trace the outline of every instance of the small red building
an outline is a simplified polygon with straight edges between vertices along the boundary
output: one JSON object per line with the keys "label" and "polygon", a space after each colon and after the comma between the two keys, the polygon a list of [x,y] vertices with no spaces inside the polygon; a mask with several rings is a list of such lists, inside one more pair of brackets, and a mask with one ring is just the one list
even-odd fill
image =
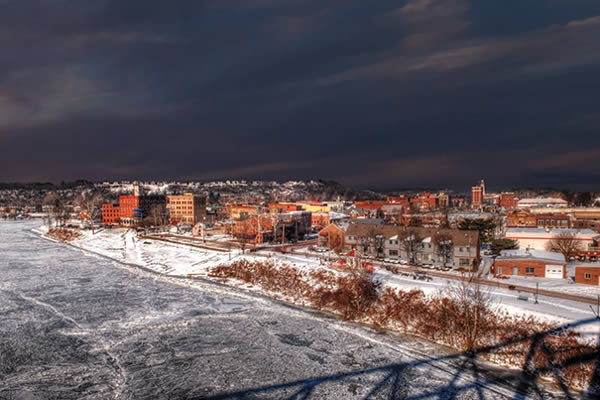
{"label": "small red building", "polygon": [[106,203],[102,205],[102,219],[103,225],[120,225],[120,209],[119,205],[110,203]]}
{"label": "small red building", "polygon": [[311,222],[311,226],[313,230],[320,230],[322,229],[331,223],[331,219],[329,213],[312,213]]}
{"label": "small red building", "polygon": [[575,281],[576,283],[600,286],[600,264],[596,263],[595,264],[583,265],[575,266]]}
{"label": "small red building", "polygon": [[566,263],[563,255],[559,253],[529,249],[520,249],[518,250],[508,250],[502,251],[500,256],[496,258],[490,271],[496,275],[508,275],[536,277],[543,278],[566,279]]}

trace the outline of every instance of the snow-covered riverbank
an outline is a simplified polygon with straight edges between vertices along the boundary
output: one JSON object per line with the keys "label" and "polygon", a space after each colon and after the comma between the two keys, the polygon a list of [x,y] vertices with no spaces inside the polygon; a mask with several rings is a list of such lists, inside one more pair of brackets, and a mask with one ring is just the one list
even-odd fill
{"label": "snow-covered riverbank", "polygon": [[[112,258],[121,262],[137,265],[161,274],[180,277],[195,276],[209,279],[208,275],[211,269],[219,265],[226,265],[233,261],[243,258],[250,260],[269,259],[277,265],[289,265],[307,271],[326,269],[337,272],[321,264],[318,259],[300,254],[283,254],[275,252],[246,253],[242,255],[239,249],[232,249],[230,253],[153,240],[139,239],[133,230],[117,229],[106,229],[93,234],[89,230],[81,231],[82,237],[69,243],[81,249]],[[592,314],[589,305],[569,300],[540,296],[536,305],[532,295],[527,295],[527,301],[517,292],[505,289],[491,287],[487,289],[498,312],[504,312],[514,315],[532,316],[544,322],[559,325],[571,323],[590,318]],[[451,284],[447,279],[435,277],[428,280],[417,280],[409,274],[401,275],[392,273],[383,269],[377,269],[374,276],[385,285],[402,290],[420,289],[427,295],[437,295]],[[600,328],[591,323],[576,329],[594,341]],[[231,281],[227,284],[264,294],[260,288],[254,288],[237,281]],[[44,228],[36,229],[39,234],[44,234]]]}
{"label": "snow-covered riverbank", "polygon": [[[300,391],[307,398],[349,399],[369,397],[457,397],[490,399],[512,397],[520,381],[520,372],[497,370],[477,360],[465,361],[439,346],[409,337],[382,335],[375,331],[223,287],[194,280],[184,280],[146,273],[65,245],[40,239],[27,224],[0,223],[0,270],[3,278],[0,284],[0,335],[5,338],[0,344],[0,398],[31,398],[92,399],[137,398],[169,399],[182,398],[291,398]],[[560,394],[553,395],[542,387],[543,398],[560,398]]]}

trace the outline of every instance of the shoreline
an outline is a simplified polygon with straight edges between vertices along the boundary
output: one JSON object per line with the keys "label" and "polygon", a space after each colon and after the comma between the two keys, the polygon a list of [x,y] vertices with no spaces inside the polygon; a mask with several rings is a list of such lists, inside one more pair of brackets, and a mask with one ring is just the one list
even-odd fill
{"label": "shoreline", "polygon": [[[148,274],[154,278],[166,278],[167,282],[174,284],[184,284],[193,288],[195,283],[218,289],[226,290],[228,295],[233,295],[244,298],[249,298],[273,304],[295,312],[307,317],[332,321],[338,328],[346,326],[355,329],[366,329],[370,335],[383,335],[392,341],[395,349],[413,357],[416,353],[422,359],[431,358],[427,353],[407,347],[402,341],[403,338],[439,348],[451,359],[448,363],[457,362],[473,356],[473,352],[463,352],[443,343],[439,343],[414,333],[408,332],[404,333],[374,325],[366,322],[345,320],[335,313],[320,309],[304,304],[298,304],[280,297],[275,293],[263,292],[260,287],[249,287],[242,282],[238,285],[225,283],[217,279],[212,279],[202,276],[189,276],[181,274],[170,274],[161,272],[136,263],[129,262],[89,249],[67,242],[60,241],[47,236],[42,230],[34,228],[30,230],[43,239],[49,240],[58,244],[64,244],[83,253],[99,257],[118,264],[126,269],[138,270]],[[522,369],[514,365],[507,365],[498,363],[480,356],[475,356],[478,362],[483,363],[487,370],[501,374],[519,374]],[[558,393],[558,385],[549,377],[539,377],[539,382],[554,393]],[[514,396],[514,389],[509,389],[510,385],[506,384],[501,387],[510,393],[496,391],[500,394],[509,397]],[[169,243],[169,245],[186,248],[183,244]],[[370,341],[382,343],[374,339],[360,335]],[[443,367],[435,366],[443,371]],[[479,384],[473,380],[472,384]]]}

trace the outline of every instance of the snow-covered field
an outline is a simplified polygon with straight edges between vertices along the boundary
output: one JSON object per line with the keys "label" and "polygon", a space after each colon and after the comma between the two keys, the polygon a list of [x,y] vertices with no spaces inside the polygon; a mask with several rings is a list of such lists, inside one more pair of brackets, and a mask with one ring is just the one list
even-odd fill
{"label": "snow-covered field", "polygon": [[[411,338],[387,335],[215,284],[169,276],[204,270],[215,262],[228,261],[228,255],[171,245],[138,243],[126,232],[103,232],[78,243],[85,251],[42,239],[32,232],[30,223],[0,223],[0,337],[0,398],[22,399],[116,399],[251,398],[255,399],[306,398],[348,399],[353,398],[530,398],[562,398],[562,393],[542,386],[539,393],[517,394],[514,389],[523,383],[520,371],[497,370],[488,364],[471,359],[455,358],[445,348]],[[89,250],[159,271],[164,275],[152,273],[92,254]]]}

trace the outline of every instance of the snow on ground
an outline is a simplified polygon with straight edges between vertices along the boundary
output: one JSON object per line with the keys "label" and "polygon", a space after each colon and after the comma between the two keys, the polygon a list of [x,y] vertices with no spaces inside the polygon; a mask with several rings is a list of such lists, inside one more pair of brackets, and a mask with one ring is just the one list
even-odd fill
{"label": "snow on ground", "polygon": [[494,279],[504,283],[511,284],[535,288],[537,283],[539,285],[539,289],[556,291],[557,292],[588,297],[593,298],[600,295],[600,286],[580,284],[575,284],[572,279],[558,279],[542,278],[518,276],[508,276],[507,279]]}
{"label": "snow on ground", "polygon": [[[327,268],[328,261],[322,261],[305,253],[288,253],[266,252],[241,254],[240,250],[234,248],[230,253],[192,247],[184,245],[137,238],[134,230],[112,229],[98,232],[82,231],[82,238],[71,242],[73,246],[124,262],[141,266],[162,274],[173,276],[186,276],[190,274],[206,277],[210,269],[218,265],[225,264],[242,257],[252,260],[273,260],[279,265],[288,264],[304,270],[315,270]],[[498,311],[513,314],[531,315],[546,322],[558,324],[570,323],[593,317],[589,304],[543,296],[539,296],[537,305],[532,294],[492,287],[488,287],[488,291]],[[374,276],[387,286],[403,290],[421,289],[426,295],[435,295],[443,291],[456,281],[436,277],[420,280],[411,274],[395,274],[383,269],[377,269]],[[526,286],[535,286],[536,281],[541,281],[540,288],[549,289],[577,294],[588,295],[597,288],[583,285],[569,284],[564,280],[518,277],[501,281]],[[579,329],[581,333],[592,336],[598,334],[598,327],[587,325]],[[243,283],[236,286],[247,287]],[[330,269],[334,274],[337,270]]]}

